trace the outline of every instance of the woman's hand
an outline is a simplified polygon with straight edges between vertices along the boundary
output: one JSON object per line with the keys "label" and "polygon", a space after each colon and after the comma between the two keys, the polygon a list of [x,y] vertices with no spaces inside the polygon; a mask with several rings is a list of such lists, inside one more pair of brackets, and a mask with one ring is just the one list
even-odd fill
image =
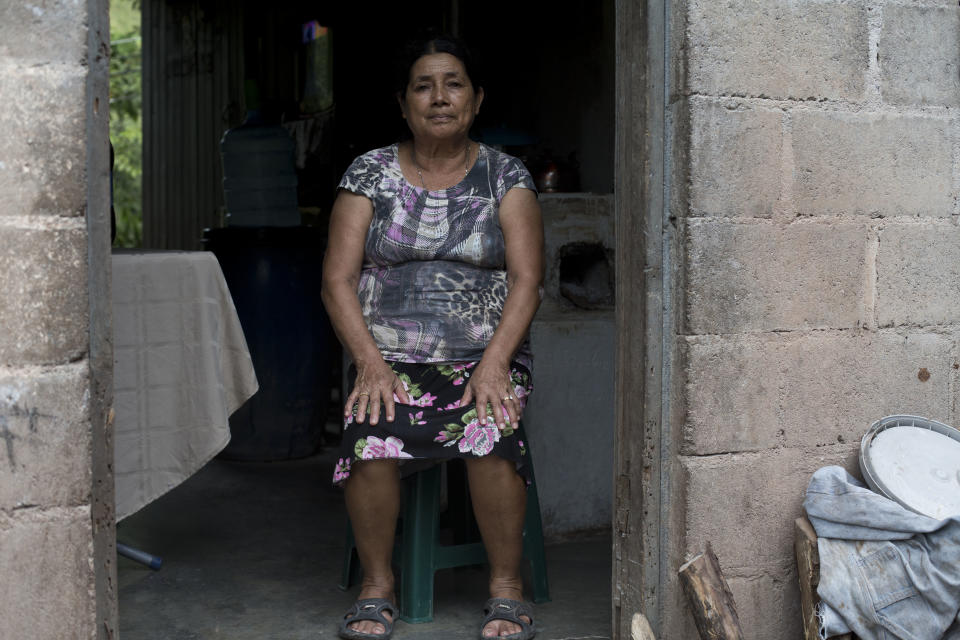
{"label": "woman's hand", "polygon": [[392,422],[395,416],[395,398],[405,404],[410,404],[410,400],[402,382],[390,367],[381,359],[370,365],[356,365],[358,373],[352,390],[347,399],[344,409],[345,416],[350,416],[356,404],[356,421],[363,423],[369,412],[370,426],[378,423],[382,404],[384,408],[386,420]]}
{"label": "woman's hand", "polygon": [[471,402],[476,402],[477,414],[481,425],[487,424],[488,406],[492,408],[494,417],[499,429],[505,429],[505,417],[515,430],[522,412],[522,405],[515,395],[508,365],[496,364],[482,359],[470,375],[460,402],[460,407],[465,407]]}
{"label": "woman's hand", "polygon": [[358,373],[354,386],[344,407],[345,417],[351,416],[356,405],[356,420],[361,423],[369,416],[371,426],[379,421],[382,403],[388,423],[394,420],[394,393],[400,401],[409,403],[409,398],[400,380],[383,359],[364,321],[357,291],[364,253],[364,244],[373,214],[372,202],[366,197],[341,190],[332,210],[328,246],[324,259],[322,298],[335,330],[342,343],[354,360]]}
{"label": "woman's hand", "polygon": [[476,402],[478,416],[482,425],[486,423],[488,403],[492,409],[498,428],[504,429],[505,411],[512,427],[517,428],[523,406],[514,393],[514,386],[510,378],[509,363],[527,333],[539,303],[544,270],[543,255],[543,229],[540,209],[535,194],[525,188],[513,188],[508,191],[500,202],[499,218],[505,244],[508,291],[498,326],[480,361],[471,374],[460,402],[461,407],[472,401]]}

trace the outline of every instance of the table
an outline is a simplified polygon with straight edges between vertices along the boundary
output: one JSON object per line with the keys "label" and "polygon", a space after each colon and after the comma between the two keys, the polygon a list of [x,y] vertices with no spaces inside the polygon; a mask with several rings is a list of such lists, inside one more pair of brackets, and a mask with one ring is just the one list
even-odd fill
{"label": "table", "polygon": [[184,481],[220,452],[230,440],[228,417],[258,390],[258,384],[244,335],[219,264],[212,253],[167,251],[147,252],[115,251],[112,257],[113,300],[116,518],[122,520]]}

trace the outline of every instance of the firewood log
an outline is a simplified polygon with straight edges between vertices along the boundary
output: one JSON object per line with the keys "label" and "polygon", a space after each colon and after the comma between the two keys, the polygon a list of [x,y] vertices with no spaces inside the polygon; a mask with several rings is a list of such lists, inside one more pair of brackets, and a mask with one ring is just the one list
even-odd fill
{"label": "firewood log", "polygon": [[680,567],[679,574],[683,588],[689,602],[701,640],[743,640],[743,635],[732,594],[722,574],[719,563],[708,542],[704,551]]}

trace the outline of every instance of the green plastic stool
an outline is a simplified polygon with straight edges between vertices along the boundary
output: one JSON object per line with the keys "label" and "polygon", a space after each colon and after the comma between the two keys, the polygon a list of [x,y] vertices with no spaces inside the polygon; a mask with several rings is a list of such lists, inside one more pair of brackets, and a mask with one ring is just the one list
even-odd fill
{"label": "green plastic stool", "polygon": [[[400,577],[398,590],[400,618],[409,623],[430,622],[433,617],[433,595],[434,573],[440,569],[483,564],[488,561],[482,541],[445,545],[439,542],[440,520],[441,467],[437,465],[404,478],[406,498],[394,553],[400,564]],[[523,536],[523,555],[531,564],[532,595],[535,603],[549,602],[549,593],[539,500],[533,475],[532,462],[528,462],[533,482],[527,489],[527,504]],[[346,590],[359,581],[360,568],[352,530],[348,519],[347,525],[344,560],[340,588]]]}

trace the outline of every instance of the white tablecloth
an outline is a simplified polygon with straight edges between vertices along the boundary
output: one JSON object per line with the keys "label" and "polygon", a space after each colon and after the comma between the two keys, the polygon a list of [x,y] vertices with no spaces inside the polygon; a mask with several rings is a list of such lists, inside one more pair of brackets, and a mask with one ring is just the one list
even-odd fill
{"label": "white tablecloth", "polygon": [[113,281],[116,513],[119,521],[183,482],[226,446],[230,438],[228,416],[257,391],[258,385],[242,329],[218,262],[211,252],[118,252],[113,255]]}

